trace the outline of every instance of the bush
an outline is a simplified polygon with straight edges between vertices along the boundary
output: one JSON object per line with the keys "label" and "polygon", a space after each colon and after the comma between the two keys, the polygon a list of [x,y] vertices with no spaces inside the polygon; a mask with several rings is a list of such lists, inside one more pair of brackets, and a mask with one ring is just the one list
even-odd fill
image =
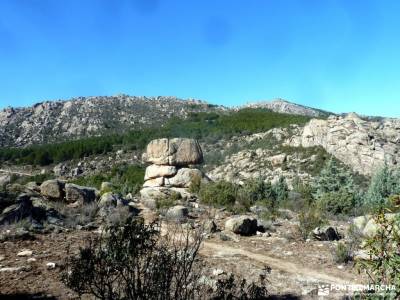
{"label": "bush", "polygon": [[331,158],[326,163],[320,174],[314,183],[314,189],[315,191],[314,196],[320,209],[330,214],[338,215],[339,214],[345,215],[354,214],[354,208],[360,205],[360,188],[355,185],[352,173],[344,166],[343,166],[333,158]]}
{"label": "bush", "polygon": [[312,207],[309,208],[304,210],[300,212],[299,217],[299,231],[301,235],[301,237],[305,240],[309,237],[310,233],[317,227],[318,227],[322,226],[326,224],[326,220],[321,211],[316,208]]}
{"label": "bush", "polygon": [[280,176],[278,180],[273,186],[273,190],[275,197],[275,198],[278,203],[282,203],[284,201],[288,198],[288,187],[286,183],[285,178],[282,176]]}
{"label": "bush", "polygon": [[343,189],[336,192],[328,192],[321,195],[318,200],[318,204],[320,208],[324,211],[335,215],[340,214],[348,215],[354,212],[354,208],[356,203],[354,195]]}
{"label": "bush", "polygon": [[364,271],[368,276],[369,284],[373,286],[380,285],[391,286],[395,286],[395,291],[383,291],[385,292],[374,291],[373,295],[367,295],[376,300],[378,296],[387,299],[398,299],[400,295],[400,255],[399,251],[400,239],[399,231],[400,225],[400,221],[398,217],[390,220],[387,218],[383,209],[374,216],[374,219],[379,228],[376,235],[366,240],[362,249],[366,250],[370,259],[363,260],[361,259],[357,261],[357,266],[360,271]]}
{"label": "bush", "polygon": [[326,193],[333,192],[339,192],[340,190],[344,190],[349,193],[354,193],[355,189],[352,175],[348,169],[341,165],[334,158],[330,158],[326,163],[324,167],[317,178],[315,184],[316,197],[318,198]]}
{"label": "bush", "polygon": [[248,284],[245,279],[239,280],[235,278],[232,273],[230,276],[226,278],[218,279],[216,283],[216,290],[210,298],[214,300],[235,299],[249,299],[260,300],[267,299],[268,291],[265,285],[265,276],[261,275],[259,280],[261,285],[257,285],[255,282]]}
{"label": "bush", "polygon": [[161,238],[158,224],[145,225],[142,219],[135,219],[127,222],[123,227],[117,226],[108,227],[108,237],[104,236],[91,240],[87,247],[81,249],[78,257],[68,257],[63,275],[63,280],[67,286],[80,295],[89,294],[99,299],[193,299],[200,291],[198,282],[199,274],[193,270],[197,266],[196,259],[201,242],[201,235],[195,235],[192,239],[182,236],[182,245],[172,240],[170,236]]}
{"label": "bush", "polygon": [[334,260],[335,262],[340,264],[344,263],[345,264],[351,261],[353,258],[351,250],[345,243],[339,242],[336,247],[334,253]]}
{"label": "bush", "polygon": [[395,169],[391,169],[385,164],[379,171],[375,173],[371,180],[371,182],[366,195],[366,204],[370,206],[373,210],[378,211],[389,204],[388,201],[389,196],[400,193],[400,188],[398,183],[400,179],[400,170]]}
{"label": "bush", "polygon": [[176,201],[176,197],[169,197],[171,198],[160,199],[156,199],[156,208],[159,210],[163,209],[167,209],[175,205]]}
{"label": "bush", "polygon": [[129,193],[136,194],[140,189],[143,184],[144,180],[144,174],[145,170],[143,166],[139,165],[129,165],[124,164],[120,165],[117,165],[112,168],[110,172],[77,178],[72,181],[73,183],[84,186],[90,186],[95,188],[100,189],[102,182],[108,181],[112,183],[113,187],[112,192],[123,194],[125,195]]}
{"label": "bush", "polygon": [[80,249],[79,256],[68,256],[65,262],[62,277],[63,282],[80,296],[87,294],[103,300],[132,299],[215,299],[266,299],[267,293],[263,276],[260,277],[260,284],[248,283],[244,280],[239,281],[232,275],[225,279],[218,279],[215,290],[205,284],[202,278],[202,264],[198,257],[198,253],[202,240],[202,235],[200,231],[192,231],[192,235],[188,231],[176,230],[178,231],[168,230],[168,234],[161,236],[159,224],[154,223],[146,225],[142,219],[128,219],[126,223],[106,228],[107,234],[90,240],[87,246]]}
{"label": "bush", "polygon": [[201,185],[200,189],[199,194],[200,199],[204,204],[211,205],[218,207],[226,207],[232,209],[235,204],[237,196],[237,192],[238,188],[235,184],[229,182],[223,181],[219,181],[217,182],[212,182],[207,184]]}
{"label": "bush", "polygon": [[202,179],[201,177],[196,175],[192,178],[191,183],[189,187],[189,192],[192,193],[199,193],[201,187],[201,183]]}
{"label": "bush", "polygon": [[310,184],[304,183],[297,179],[293,184],[293,190],[288,193],[287,200],[282,203],[283,206],[289,209],[297,212],[305,209],[313,205],[315,201],[313,194],[313,189]]}

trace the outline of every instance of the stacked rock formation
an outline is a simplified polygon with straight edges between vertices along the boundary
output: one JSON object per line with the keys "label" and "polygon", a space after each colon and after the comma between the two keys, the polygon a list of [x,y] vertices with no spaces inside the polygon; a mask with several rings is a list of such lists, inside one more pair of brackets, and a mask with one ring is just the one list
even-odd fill
{"label": "stacked rock formation", "polygon": [[188,190],[194,179],[204,180],[205,177],[199,169],[192,167],[203,162],[203,156],[201,148],[198,142],[194,139],[180,138],[175,138],[171,139],[165,138],[150,141],[142,158],[144,162],[151,163],[146,169],[143,188],[140,192],[142,199],[149,199],[153,200],[161,198],[165,198],[171,196],[174,192],[179,194],[183,199],[189,196]]}

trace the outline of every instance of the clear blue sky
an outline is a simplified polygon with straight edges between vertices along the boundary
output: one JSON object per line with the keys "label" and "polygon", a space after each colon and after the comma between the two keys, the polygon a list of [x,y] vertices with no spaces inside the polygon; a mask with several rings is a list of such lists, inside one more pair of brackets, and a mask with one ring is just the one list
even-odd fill
{"label": "clear blue sky", "polygon": [[345,0],[341,1],[317,0],[74,0],[0,0],[0,106],[23,106],[50,99],[65,99],[76,96],[126,94],[151,96],[174,95],[185,98],[193,97],[224,105],[237,105],[256,100],[265,100],[279,97],[303,104],[337,112],[350,111],[373,115],[400,116],[400,1],[378,0]]}

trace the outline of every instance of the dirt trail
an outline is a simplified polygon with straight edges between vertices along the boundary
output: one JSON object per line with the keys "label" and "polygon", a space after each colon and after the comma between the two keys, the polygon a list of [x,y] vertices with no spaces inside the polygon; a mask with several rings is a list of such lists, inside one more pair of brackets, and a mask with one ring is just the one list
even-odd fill
{"label": "dirt trail", "polygon": [[21,172],[8,170],[2,169],[0,169],[0,173],[14,174],[22,176],[31,176],[34,174],[29,173],[25,173]]}
{"label": "dirt trail", "polygon": [[205,241],[201,250],[202,255],[209,255],[228,256],[241,255],[250,259],[264,264],[270,267],[274,270],[278,270],[299,277],[299,276],[306,280],[312,280],[334,284],[356,284],[354,277],[350,274],[345,274],[342,272],[330,269],[329,274],[323,270],[318,270],[313,266],[307,267],[287,261],[288,260],[274,258],[263,254],[256,253],[243,249],[232,247],[228,245],[209,241]]}

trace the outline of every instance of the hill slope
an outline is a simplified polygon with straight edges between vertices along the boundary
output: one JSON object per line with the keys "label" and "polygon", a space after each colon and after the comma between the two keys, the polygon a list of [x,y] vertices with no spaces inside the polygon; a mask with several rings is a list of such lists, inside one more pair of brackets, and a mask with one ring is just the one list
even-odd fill
{"label": "hill slope", "polygon": [[184,100],[173,97],[133,97],[125,95],[109,97],[80,97],[65,101],[49,101],[35,104],[31,107],[21,108],[8,108],[0,111],[0,147],[21,146],[32,145],[99,135],[106,133],[120,133],[126,130],[139,129],[145,127],[161,124],[172,117],[177,116],[184,118],[191,112],[201,112],[224,111],[223,107],[215,106],[196,100]]}

